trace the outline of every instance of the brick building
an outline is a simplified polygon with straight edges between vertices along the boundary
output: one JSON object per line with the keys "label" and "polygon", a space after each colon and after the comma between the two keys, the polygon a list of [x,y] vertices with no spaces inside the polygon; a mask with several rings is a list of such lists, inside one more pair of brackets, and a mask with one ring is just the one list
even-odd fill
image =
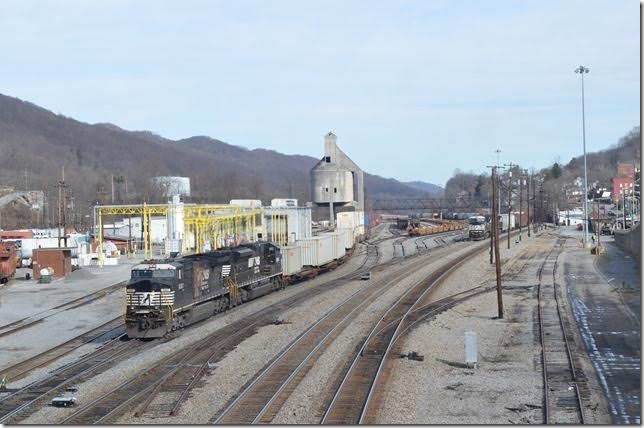
{"label": "brick building", "polygon": [[613,203],[617,203],[619,200],[625,196],[632,196],[634,191],[634,179],[630,177],[615,177],[611,179],[612,187],[612,197]]}

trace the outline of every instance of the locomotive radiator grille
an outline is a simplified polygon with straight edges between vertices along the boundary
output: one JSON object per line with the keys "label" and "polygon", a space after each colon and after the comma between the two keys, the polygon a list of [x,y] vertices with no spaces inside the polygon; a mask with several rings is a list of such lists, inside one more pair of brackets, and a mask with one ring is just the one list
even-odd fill
{"label": "locomotive radiator grille", "polygon": [[174,306],[174,291],[170,290],[158,292],[136,292],[133,290],[126,290],[126,297],[125,301],[127,306]]}

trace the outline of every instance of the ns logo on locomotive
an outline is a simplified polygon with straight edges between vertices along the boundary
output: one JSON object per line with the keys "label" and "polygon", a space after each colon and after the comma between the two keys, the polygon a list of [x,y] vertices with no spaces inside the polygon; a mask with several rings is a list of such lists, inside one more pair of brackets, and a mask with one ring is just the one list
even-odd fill
{"label": "ns logo on locomotive", "polygon": [[174,259],[145,261],[132,269],[131,278],[126,286],[125,309],[125,321],[128,337],[133,338],[159,338],[167,333],[204,319],[244,302],[276,290],[284,288],[280,248],[268,242],[261,242],[242,245],[238,247],[185,256]]}

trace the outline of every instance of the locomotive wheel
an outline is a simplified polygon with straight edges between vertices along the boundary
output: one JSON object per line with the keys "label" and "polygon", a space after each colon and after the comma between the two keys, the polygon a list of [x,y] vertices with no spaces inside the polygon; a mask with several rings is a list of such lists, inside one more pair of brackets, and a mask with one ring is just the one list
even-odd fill
{"label": "locomotive wheel", "polygon": [[178,328],[181,329],[185,327],[185,321],[184,317],[180,317],[178,323]]}

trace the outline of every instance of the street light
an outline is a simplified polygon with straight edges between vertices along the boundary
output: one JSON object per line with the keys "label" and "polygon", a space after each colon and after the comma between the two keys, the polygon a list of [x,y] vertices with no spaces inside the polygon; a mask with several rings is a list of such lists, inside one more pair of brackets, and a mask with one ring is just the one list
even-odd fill
{"label": "street light", "polygon": [[588,227],[589,219],[588,221],[587,200],[588,189],[587,184],[587,171],[586,152],[585,129],[585,120],[584,85],[584,80],[583,78],[584,74],[589,73],[589,69],[581,65],[576,69],[575,68],[575,73],[579,73],[581,75],[582,89],[582,122],[583,142],[584,164],[584,246],[586,246],[588,239]]}

